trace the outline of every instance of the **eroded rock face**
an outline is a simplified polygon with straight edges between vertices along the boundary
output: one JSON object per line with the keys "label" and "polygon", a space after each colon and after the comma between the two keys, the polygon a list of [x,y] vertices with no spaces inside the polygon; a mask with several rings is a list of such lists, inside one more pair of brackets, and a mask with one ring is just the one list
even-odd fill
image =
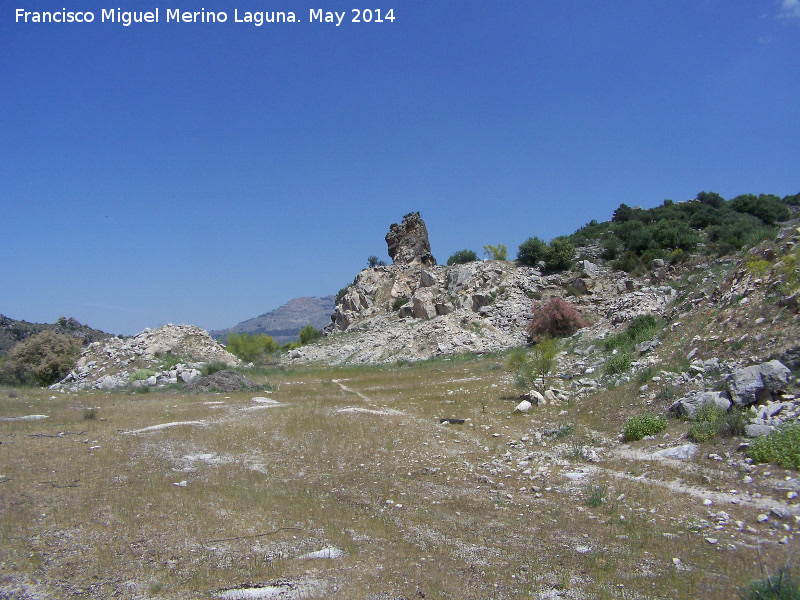
{"label": "eroded rock face", "polygon": [[394,264],[405,265],[416,265],[433,266],[437,264],[432,254],[426,226],[419,213],[411,213],[406,215],[400,224],[392,224],[385,238],[388,246],[388,253]]}

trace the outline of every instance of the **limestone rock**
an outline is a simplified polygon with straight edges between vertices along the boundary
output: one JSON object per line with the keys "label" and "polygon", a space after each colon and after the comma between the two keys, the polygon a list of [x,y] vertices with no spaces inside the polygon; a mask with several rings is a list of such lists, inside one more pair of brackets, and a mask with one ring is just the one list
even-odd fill
{"label": "limestone rock", "polygon": [[757,402],[766,402],[772,400],[773,394],[785,389],[788,383],[792,372],[777,359],[769,362],[737,369],[733,372],[729,381],[729,387],[731,398],[737,405],[748,406]]}
{"label": "limestone rock", "polygon": [[731,407],[731,401],[724,392],[711,392],[704,392],[694,393],[680,399],[675,402],[670,406],[669,411],[681,416],[686,416],[692,419],[700,409],[707,405],[715,406],[726,411]]}
{"label": "limestone rock", "polygon": [[426,226],[419,213],[411,213],[406,215],[400,224],[392,224],[385,238],[388,248],[388,253],[394,264],[419,264],[427,266],[437,265],[432,254]]}

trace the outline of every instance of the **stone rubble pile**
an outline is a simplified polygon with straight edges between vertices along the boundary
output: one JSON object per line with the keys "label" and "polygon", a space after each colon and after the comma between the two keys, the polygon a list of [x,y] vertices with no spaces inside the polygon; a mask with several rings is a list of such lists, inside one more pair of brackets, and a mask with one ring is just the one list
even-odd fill
{"label": "stone rubble pile", "polygon": [[[127,339],[111,338],[91,344],[84,349],[75,369],[60,382],[50,387],[54,390],[77,391],[83,389],[112,389],[130,386],[135,387],[164,385],[189,382],[200,375],[199,369],[206,363],[221,362],[229,366],[238,366],[242,361],[228,352],[204,330],[196,326],[167,324],[156,329],[146,329],[132,338]],[[187,361],[162,369],[163,357],[171,354]],[[137,370],[141,373],[146,370],[147,377],[135,380]]]}

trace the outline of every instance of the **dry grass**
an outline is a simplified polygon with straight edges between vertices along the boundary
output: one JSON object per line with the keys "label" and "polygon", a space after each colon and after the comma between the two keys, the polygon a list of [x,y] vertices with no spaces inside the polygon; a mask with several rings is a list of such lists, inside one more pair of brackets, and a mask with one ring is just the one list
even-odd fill
{"label": "dry grass", "polygon": [[[2,418],[46,413],[45,421],[0,420],[0,507],[0,589],[10,597],[163,598],[212,597],[235,586],[308,581],[323,582],[311,598],[551,598],[556,592],[565,598],[729,598],[760,573],[760,565],[783,566],[793,544],[776,543],[788,532],[757,523],[756,492],[780,500],[769,476],[744,487],[739,472],[705,456],[735,451],[735,441],[713,441],[689,466],[636,459],[630,453],[652,449],[661,439],[633,443],[626,456],[615,442],[629,408],[642,409],[633,383],[579,404],[539,407],[532,416],[512,415],[514,388],[498,357],[426,361],[415,365],[337,368],[305,367],[259,372],[272,393],[185,395],[180,392],[58,394],[25,388],[12,398],[3,390]],[[743,502],[704,506],[703,496],[738,489]],[[338,559],[300,559],[301,555],[327,547],[337,547],[347,554]],[[601,462],[588,464],[574,451],[584,445],[600,448]],[[671,419],[666,433],[674,440],[685,432],[685,424]],[[708,512],[727,512],[730,520],[720,531]],[[202,422],[132,433],[148,426],[178,422]],[[601,491],[605,502],[587,502],[586,489]],[[757,533],[735,531],[734,521],[742,520]],[[279,401],[276,407],[252,401],[258,395]],[[462,425],[439,425],[442,418],[467,419]],[[562,437],[547,432],[564,425],[573,425]],[[582,469],[588,474],[574,481],[565,475]],[[687,487],[683,492],[668,489],[673,480]]]}

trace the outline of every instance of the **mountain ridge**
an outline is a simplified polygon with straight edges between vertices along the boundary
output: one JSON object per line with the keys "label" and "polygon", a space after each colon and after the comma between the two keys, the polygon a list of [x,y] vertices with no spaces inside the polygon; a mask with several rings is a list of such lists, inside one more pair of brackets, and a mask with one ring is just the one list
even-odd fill
{"label": "mountain ridge", "polygon": [[229,333],[268,334],[281,344],[294,341],[298,338],[300,330],[305,326],[309,324],[320,330],[331,322],[331,314],[335,311],[335,295],[322,296],[324,297],[308,296],[294,298],[277,308],[258,316],[241,322],[229,328],[214,330],[209,332],[214,339],[224,341]]}

